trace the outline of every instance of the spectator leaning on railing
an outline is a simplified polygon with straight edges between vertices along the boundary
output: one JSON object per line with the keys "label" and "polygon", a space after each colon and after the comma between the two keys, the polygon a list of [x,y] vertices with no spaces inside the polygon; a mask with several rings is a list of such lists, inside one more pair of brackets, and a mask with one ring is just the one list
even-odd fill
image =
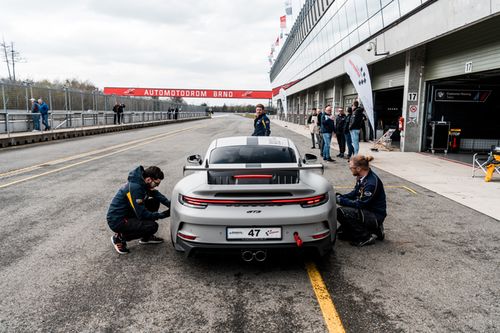
{"label": "spectator leaning on railing", "polygon": [[40,98],[39,100],[38,98],[39,110],[42,117],[42,122],[45,128],[43,129],[46,130],[50,130],[50,126],[48,120],[48,116],[49,106],[44,102],[42,98]]}

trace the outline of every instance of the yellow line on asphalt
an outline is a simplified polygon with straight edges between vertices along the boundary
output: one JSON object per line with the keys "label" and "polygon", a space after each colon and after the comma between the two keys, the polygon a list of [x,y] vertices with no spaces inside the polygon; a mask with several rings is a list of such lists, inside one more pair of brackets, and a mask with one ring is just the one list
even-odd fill
{"label": "yellow line on asphalt", "polygon": [[345,333],[345,330],[331,298],[327,288],[323,280],[319,271],[314,263],[308,262],[306,266],[310,281],[314,291],[323,315],[329,333]]}
{"label": "yellow line on asphalt", "polygon": [[416,194],[418,194],[416,191],[409,187],[405,186],[400,186],[405,189],[411,193]]}
{"label": "yellow line on asphalt", "polygon": [[141,142],[159,137],[165,136],[165,133],[162,134],[159,134],[145,138],[134,140],[128,142],[115,145],[104,148],[99,149],[65,157],[50,161],[45,162],[35,165],[19,169],[13,170],[0,174],[0,178],[15,175],[32,171],[48,165],[53,165],[62,163],[96,154],[127,146],[132,144]]}
{"label": "yellow line on asphalt", "polygon": [[164,134],[161,134],[161,136],[153,136],[154,139],[138,143],[134,145],[121,149],[102,155],[97,156],[89,159],[78,162],[62,167],[25,178],[1,185],[0,184],[0,189],[17,184],[23,182],[41,177],[47,175],[52,174],[76,166],[96,160],[119,153],[135,148],[148,144],[187,130],[204,127],[205,126],[196,126],[188,128],[179,130]]}
{"label": "yellow line on asphalt", "polygon": [[[404,189],[413,194],[417,195],[419,193],[417,192],[411,188],[407,186],[393,186],[389,185],[389,186],[384,185],[384,188],[399,188]],[[351,189],[354,187],[352,186],[335,186],[336,189]]]}

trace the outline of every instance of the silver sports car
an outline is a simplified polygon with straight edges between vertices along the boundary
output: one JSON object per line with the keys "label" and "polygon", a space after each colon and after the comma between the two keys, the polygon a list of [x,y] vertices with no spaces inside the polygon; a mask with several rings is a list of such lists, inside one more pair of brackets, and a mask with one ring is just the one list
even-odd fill
{"label": "silver sports car", "polygon": [[172,242],[176,250],[191,254],[193,250],[226,250],[233,249],[241,252],[242,258],[247,261],[255,260],[264,261],[267,255],[267,250],[277,248],[314,248],[322,255],[330,252],[335,241],[336,223],[335,193],[331,184],[319,174],[323,172],[323,164],[313,164],[316,160],[315,155],[307,154],[302,158],[296,146],[290,139],[279,137],[230,137],[213,140],[204,158],[199,155],[188,156],[188,162],[197,166],[185,166],[183,170],[191,173],[178,182],[173,190],[171,209],[171,228]]}

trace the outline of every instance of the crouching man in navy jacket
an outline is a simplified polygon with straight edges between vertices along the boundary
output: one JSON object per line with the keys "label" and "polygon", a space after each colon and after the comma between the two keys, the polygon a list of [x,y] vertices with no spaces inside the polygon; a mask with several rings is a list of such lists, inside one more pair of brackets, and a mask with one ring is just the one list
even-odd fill
{"label": "crouching man in navy jacket", "polygon": [[379,178],[369,167],[369,162],[374,158],[370,156],[355,155],[349,162],[349,167],[351,172],[357,179],[354,189],[349,193],[343,195],[337,194],[337,204],[341,206],[337,208],[337,220],[341,223],[337,233],[339,240],[351,240],[351,245],[362,246],[374,244],[376,239],[383,240],[385,236],[383,225],[386,215],[386,197],[382,181]]}
{"label": "crouching man in navy jacket", "polygon": [[[170,216],[170,202],[165,196],[155,189],[164,178],[163,172],[156,166],[151,166],[145,169],[141,165],[130,172],[128,176],[128,182],[119,189],[112,201],[108,210],[107,217],[107,221],[111,230],[115,232],[111,239],[115,249],[120,254],[126,254],[130,252],[125,242],[136,239],[140,239],[139,244],[158,244],[163,242],[163,239],[154,235],[158,229],[158,224],[155,220],[166,218]],[[158,212],[161,203],[169,208],[162,212]]]}

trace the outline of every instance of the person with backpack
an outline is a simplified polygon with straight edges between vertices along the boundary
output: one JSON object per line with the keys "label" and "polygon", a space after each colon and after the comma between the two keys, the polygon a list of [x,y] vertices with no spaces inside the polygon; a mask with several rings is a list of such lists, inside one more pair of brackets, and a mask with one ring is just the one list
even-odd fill
{"label": "person with backpack", "polygon": [[39,98],[38,100],[39,110],[42,118],[42,122],[45,128],[44,129],[45,131],[50,130],[50,127],[48,119],[49,111],[49,106],[44,102],[42,98]]}
{"label": "person with backpack", "polygon": [[31,98],[30,100],[32,104],[31,107],[32,116],[33,126],[33,132],[38,131],[40,131],[40,119],[39,106],[35,99],[36,98]]}

